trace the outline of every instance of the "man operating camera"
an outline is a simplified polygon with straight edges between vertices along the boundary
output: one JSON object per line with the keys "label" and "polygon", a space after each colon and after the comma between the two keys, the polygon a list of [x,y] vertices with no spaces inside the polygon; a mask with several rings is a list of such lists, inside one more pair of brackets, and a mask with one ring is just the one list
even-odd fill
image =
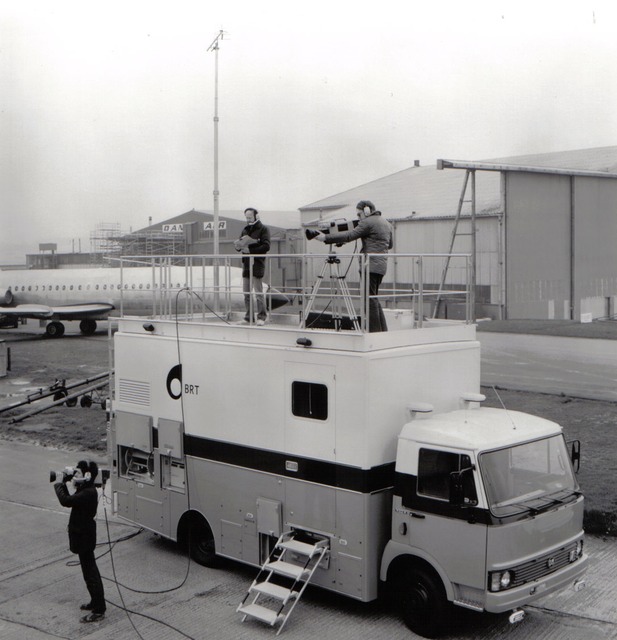
{"label": "man operating camera", "polygon": [[[362,243],[361,254],[386,254],[393,245],[393,237],[392,228],[389,222],[381,217],[381,212],[376,210],[375,206],[371,201],[363,200],[356,205],[359,222],[355,227],[347,231],[325,234],[320,231],[314,237],[319,241],[329,244],[335,244],[339,245],[361,239]],[[379,287],[387,269],[387,257],[371,255],[369,265],[369,332],[387,331],[387,326],[384,314],[378,298]]]}
{"label": "man operating camera", "polygon": [[[74,471],[70,468],[61,473],[61,481],[54,483],[54,489],[61,505],[71,509],[68,527],[69,545],[71,552],[78,554],[84,580],[90,596],[90,602],[81,605],[79,609],[90,612],[81,618],[81,622],[87,623],[99,621],[104,618],[106,607],[103,584],[96,562],[94,552],[96,545],[96,516],[98,501],[98,495],[94,480],[98,474],[98,465],[92,461],[80,460]],[[68,481],[72,481],[75,491],[71,494],[67,487]]]}

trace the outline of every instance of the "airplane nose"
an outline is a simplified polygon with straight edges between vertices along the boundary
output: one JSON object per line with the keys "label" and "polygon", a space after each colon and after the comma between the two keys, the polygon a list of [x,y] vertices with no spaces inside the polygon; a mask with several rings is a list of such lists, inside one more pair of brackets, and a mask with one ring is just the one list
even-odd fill
{"label": "airplane nose", "polygon": [[267,299],[270,310],[273,310],[283,306],[289,303],[290,299],[285,295],[280,292],[274,288],[270,287],[268,290],[268,294]]}

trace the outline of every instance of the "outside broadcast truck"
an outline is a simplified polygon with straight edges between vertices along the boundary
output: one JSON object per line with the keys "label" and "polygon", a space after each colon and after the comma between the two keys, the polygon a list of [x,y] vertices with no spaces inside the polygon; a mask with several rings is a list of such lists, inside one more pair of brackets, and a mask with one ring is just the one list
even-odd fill
{"label": "outside broadcast truck", "polygon": [[[444,631],[452,606],[497,613],[510,612],[511,623],[523,618],[523,606],[558,589],[584,587],[583,498],[573,471],[581,459],[578,442],[567,446],[560,426],[542,418],[503,409],[482,408],[480,388],[480,350],[469,308],[469,287],[456,282],[447,293],[428,284],[441,256],[389,255],[397,270],[381,288],[389,331],[371,334],[367,322],[364,271],[331,262],[332,256],[302,256],[306,282],[294,291],[299,298],[271,313],[265,326],[237,324],[242,316],[225,307],[223,293],[219,309],[201,308],[185,301],[206,298],[186,281],[158,293],[168,296],[167,315],[148,318],[122,317],[114,341],[115,375],[110,444],[113,493],[118,515],[185,546],[196,561],[210,567],[219,556],[256,566],[256,578],[238,598],[238,614],[273,625],[280,633],[308,583],[369,603],[383,594],[397,601],[406,624],[415,632],[432,638]],[[461,320],[427,319],[438,295],[458,296],[466,312]],[[296,256],[268,256],[268,260],[299,260]],[[327,269],[312,281],[325,258]],[[357,281],[341,283],[353,273]],[[465,264],[467,256],[453,256]]]}

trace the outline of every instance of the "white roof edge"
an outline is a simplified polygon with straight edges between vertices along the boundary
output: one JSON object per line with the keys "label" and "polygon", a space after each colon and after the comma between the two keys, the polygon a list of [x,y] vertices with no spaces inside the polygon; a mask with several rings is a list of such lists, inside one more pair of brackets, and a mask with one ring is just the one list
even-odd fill
{"label": "white roof edge", "polygon": [[437,159],[437,170],[441,170],[450,168],[457,169],[477,170],[488,171],[504,171],[555,174],[560,175],[588,177],[617,178],[617,173],[612,173],[605,171],[597,171],[570,169],[555,168],[525,165],[513,165],[500,163],[482,162],[475,162],[441,159]]}

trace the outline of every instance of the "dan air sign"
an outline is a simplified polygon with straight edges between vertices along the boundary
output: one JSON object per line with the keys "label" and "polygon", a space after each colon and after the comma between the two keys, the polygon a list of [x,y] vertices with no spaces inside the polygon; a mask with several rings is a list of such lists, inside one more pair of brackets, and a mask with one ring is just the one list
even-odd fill
{"label": "dan air sign", "polygon": [[[182,233],[184,230],[184,225],[181,223],[174,224],[162,224],[162,231],[165,233]],[[214,221],[208,222],[203,222],[203,231],[214,231]],[[226,230],[226,221],[219,221],[218,226],[219,230]]]}

